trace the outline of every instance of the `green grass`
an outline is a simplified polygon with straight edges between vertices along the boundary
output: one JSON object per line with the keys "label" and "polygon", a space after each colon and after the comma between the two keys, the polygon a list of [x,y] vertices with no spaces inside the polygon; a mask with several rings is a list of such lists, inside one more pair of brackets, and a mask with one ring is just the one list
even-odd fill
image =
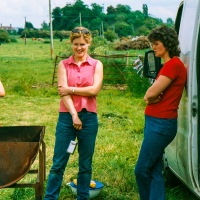
{"label": "green grass", "polygon": [[[46,126],[45,137],[45,141],[47,149],[47,157],[46,164],[47,176],[51,166],[55,136],[54,135],[58,114],[59,100],[55,86],[51,87],[54,63],[50,56],[50,45],[28,40],[25,46],[22,40],[14,44],[4,44],[0,46],[0,79],[4,84],[6,92],[6,97],[0,99],[0,126],[37,125],[41,125]],[[103,88],[98,97],[99,129],[93,163],[93,179],[101,181],[105,186],[102,192],[96,199],[99,200],[139,200],[138,195],[135,178],[133,172],[143,136],[144,112],[145,105],[141,97],[136,98],[126,90],[117,90],[113,88],[107,89]],[[60,195],[59,200],[71,200],[75,198],[66,184],[76,177],[78,168],[77,157],[77,151],[71,157],[66,170]],[[0,200],[34,200],[34,190],[29,188],[18,188],[16,189],[6,188],[0,190]],[[194,200],[198,199],[185,187],[180,183],[176,186],[167,185],[167,200]],[[61,43],[57,40],[55,44],[54,54],[56,55],[65,50],[65,42]],[[29,175],[22,180],[34,182],[36,178]],[[32,167],[36,167],[38,162],[36,161]]]}

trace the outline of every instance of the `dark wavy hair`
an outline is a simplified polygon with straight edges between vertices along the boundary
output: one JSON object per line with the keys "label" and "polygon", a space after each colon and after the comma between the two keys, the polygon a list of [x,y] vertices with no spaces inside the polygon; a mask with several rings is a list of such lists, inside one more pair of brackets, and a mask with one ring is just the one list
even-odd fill
{"label": "dark wavy hair", "polygon": [[166,26],[167,25],[163,25],[159,27],[152,30],[148,36],[148,39],[150,42],[161,41],[166,49],[169,53],[170,58],[174,57],[175,56],[180,56],[180,52],[178,36],[175,30]]}

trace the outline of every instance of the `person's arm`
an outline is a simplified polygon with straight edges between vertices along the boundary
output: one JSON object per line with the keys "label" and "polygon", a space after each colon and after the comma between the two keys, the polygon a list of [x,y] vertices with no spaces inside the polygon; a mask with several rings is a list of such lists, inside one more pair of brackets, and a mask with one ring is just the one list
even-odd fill
{"label": "person's arm", "polygon": [[73,94],[83,96],[94,96],[98,95],[99,92],[101,88],[103,79],[103,66],[101,62],[99,61],[98,60],[96,67],[96,69],[94,75],[94,82],[92,86],[82,87],[70,87],[66,86],[62,87],[59,87],[59,92],[60,96],[64,96],[66,95]]}
{"label": "person's arm", "polygon": [[[74,106],[74,104],[70,95],[66,95],[61,97],[63,101],[64,104],[72,116],[73,124],[74,127],[79,130],[82,129],[82,123],[78,116],[78,114]],[[61,96],[59,90],[59,89],[63,87],[67,87],[68,86],[67,81],[66,70],[64,66],[62,61],[61,61],[58,66],[58,91],[60,96]]]}
{"label": "person's arm", "polygon": [[157,102],[161,101],[163,92],[164,92],[167,87],[172,83],[172,79],[169,78],[169,77],[162,75],[159,76],[159,77],[153,84],[146,92],[145,97],[144,95],[144,100],[146,103],[147,104],[157,103]]}
{"label": "person's arm", "polygon": [[5,92],[4,87],[1,81],[0,82],[0,97],[4,97],[5,96]]}

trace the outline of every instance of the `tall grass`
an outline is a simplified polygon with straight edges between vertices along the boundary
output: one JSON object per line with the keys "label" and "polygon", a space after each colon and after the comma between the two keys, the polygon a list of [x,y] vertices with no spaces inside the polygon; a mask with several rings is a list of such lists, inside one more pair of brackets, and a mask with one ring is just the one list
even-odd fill
{"label": "tall grass", "polygon": [[[4,84],[6,92],[6,97],[0,99],[0,126],[37,125],[41,125],[46,126],[45,141],[47,148],[47,157],[46,164],[47,176],[51,166],[55,138],[54,133],[58,114],[59,98],[57,94],[56,87],[51,85],[54,63],[50,56],[50,45],[28,40],[26,46],[23,41],[18,41],[18,43],[1,45],[0,64],[0,78]],[[133,172],[143,136],[143,129],[144,119],[143,114],[145,106],[142,100],[142,96],[135,97],[127,90],[107,89],[103,88],[98,97],[99,129],[93,163],[93,179],[103,182],[104,188],[101,193],[96,199],[99,200],[139,200],[135,178]],[[60,195],[59,200],[70,200],[75,199],[70,189],[66,184],[76,177],[78,167],[77,158],[78,156],[77,151],[71,156],[65,173]],[[16,189],[6,188],[0,190],[0,200],[34,200],[34,190],[29,188],[18,188]],[[178,186],[167,186],[167,200],[194,200],[197,198],[179,182]],[[65,42],[61,43],[57,40],[55,44],[54,54],[57,55],[61,52],[65,51]],[[23,180],[34,182],[36,177],[26,176]]]}

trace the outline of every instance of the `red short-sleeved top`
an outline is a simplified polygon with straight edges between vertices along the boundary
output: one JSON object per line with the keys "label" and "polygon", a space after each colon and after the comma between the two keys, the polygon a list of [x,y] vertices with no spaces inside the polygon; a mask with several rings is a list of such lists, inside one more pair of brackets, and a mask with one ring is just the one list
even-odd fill
{"label": "red short-sleeved top", "polygon": [[[73,87],[84,87],[93,85],[95,69],[96,69],[97,60],[92,58],[88,56],[85,62],[84,62],[79,66],[74,62],[74,58],[75,57],[71,56],[69,58],[62,61],[64,65],[66,70],[66,74],[68,82],[68,86]],[[93,112],[97,113],[96,102],[96,97],[94,96],[87,97],[89,96],[87,96],[71,95],[76,111],[79,112],[84,108],[86,108],[89,112]],[[68,111],[64,104],[62,98],[60,101],[60,107],[59,112],[68,112]]]}
{"label": "red short-sleeved top", "polygon": [[171,85],[163,92],[162,99],[160,102],[153,104],[147,105],[146,109],[145,110],[145,114],[151,116],[161,118],[177,118],[177,112],[181,97],[182,97],[182,93],[185,85],[187,76],[186,69],[184,65],[181,60],[177,57],[174,57],[164,64],[164,65],[161,69],[156,79],[161,75],[163,75],[168,77],[173,80],[172,81]]}

